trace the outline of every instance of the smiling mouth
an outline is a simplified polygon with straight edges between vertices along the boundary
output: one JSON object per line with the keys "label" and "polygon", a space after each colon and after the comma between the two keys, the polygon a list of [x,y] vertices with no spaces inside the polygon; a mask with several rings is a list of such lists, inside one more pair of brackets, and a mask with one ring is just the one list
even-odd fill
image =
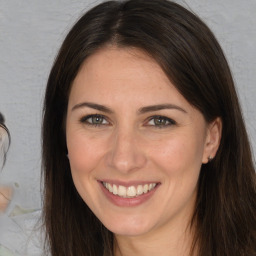
{"label": "smiling mouth", "polygon": [[111,193],[114,195],[124,198],[135,198],[144,194],[146,194],[156,188],[157,184],[158,183],[150,183],[141,185],[133,186],[126,187],[121,185],[111,184],[106,182],[102,182],[103,186]]}

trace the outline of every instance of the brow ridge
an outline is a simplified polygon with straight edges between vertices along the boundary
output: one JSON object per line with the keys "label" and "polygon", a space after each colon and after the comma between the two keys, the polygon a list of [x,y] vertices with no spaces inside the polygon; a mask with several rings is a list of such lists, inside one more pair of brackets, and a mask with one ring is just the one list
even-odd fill
{"label": "brow ridge", "polygon": [[87,107],[101,111],[107,113],[113,113],[113,111],[109,108],[100,104],[89,102],[81,102],[83,103],[76,104],[76,105],[72,107],[72,111],[73,111],[80,108]]}
{"label": "brow ridge", "polygon": [[174,104],[159,104],[157,105],[153,105],[147,106],[140,108],[138,112],[141,114],[145,114],[144,113],[157,111],[165,109],[173,109],[178,110],[182,112],[186,113],[188,112],[184,109]]}
{"label": "brow ridge", "polygon": [[[180,107],[174,104],[159,104],[157,105],[152,105],[143,107],[138,110],[139,115],[140,114],[144,114],[144,113],[157,111],[165,109],[173,109],[178,110],[182,112],[187,113],[187,111]],[[101,111],[110,114],[114,112],[109,108],[103,105],[95,103],[89,102],[81,102],[83,103],[76,104],[76,105],[72,107],[72,111],[73,111],[80,108],[87,107]]]}

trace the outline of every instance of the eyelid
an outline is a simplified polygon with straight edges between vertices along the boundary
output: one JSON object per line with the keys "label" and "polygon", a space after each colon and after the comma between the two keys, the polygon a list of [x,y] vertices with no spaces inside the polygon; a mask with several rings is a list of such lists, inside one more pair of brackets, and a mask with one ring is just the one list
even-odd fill
{"label": "eyelid", "polygon": [[[146,126],[150,126],[159,128],[159,127],[161,128],[166,127],[177,124],[174,120],[168,117],[161,115],[156,115],[149,117],[146,121]],[[169,123],[165,124],[161,124],[157,125],[156,124],[152,125],[154,124],[149,124],[149,122],[155,119],[158,119],[156,118],[165,120]]]}
{"label": "eyelid", "polygon": [[[101,114],[88,114],[90,115],[86,115],[80,118],[79,121],[84,124],[94,126],[102,126],[109,125],[110,123],[107,117]],[[87,121],[91,118],[95,118],[93,117],[99,117],[103,119],[104,120],[106,121],[103,123],[97,124],[95,124]],[[106,124],[105,122],[106,122],[108,123]]]}
{"label": "eyelid", "polygon": [[[171,126],[177,124],[174,120],[168,117],[161,115],[154,115],[147,118],[144,123],[145,126],[150,126],[156,128],[163,128]],[[111,124],[111,123],[108,118],[104,115],[100,114],[89,114],[80,118],[79,121],[83,124],[90,126],[97,126],[95,127],[102,126],[107,126]],[[94,120],[88,121],[91,118],[98,118],[96,117],[102,118],[102,122],[100,123],[95,123],[91,122]],[[165,122],[161,124],[162,123],[156,124],[157,123],[151,124],[149,123],[155,119],[163,120]]]}

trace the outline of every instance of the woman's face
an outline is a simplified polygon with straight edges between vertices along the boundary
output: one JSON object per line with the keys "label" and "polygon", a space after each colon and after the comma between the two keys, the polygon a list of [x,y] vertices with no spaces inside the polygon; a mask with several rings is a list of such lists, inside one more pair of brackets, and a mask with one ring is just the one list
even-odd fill
{"label": "woman's face", "polygon": [[66,135],[69,159],[74,183],[79,193],[85,202],[104,225],[113,232],[120,235],[141,235],[172,228],[189,220],[193,211],[197,189],[198,178],[202,162],[206,163],[211,152],[211,133],[212,125],[206,123],[201,113],[190,105],[188,101],[181,95],[168,79],[158,64],[144,53],[138,49],[106,47],[88,58],[83,65],[73,83],[69,99],[66,126]]}

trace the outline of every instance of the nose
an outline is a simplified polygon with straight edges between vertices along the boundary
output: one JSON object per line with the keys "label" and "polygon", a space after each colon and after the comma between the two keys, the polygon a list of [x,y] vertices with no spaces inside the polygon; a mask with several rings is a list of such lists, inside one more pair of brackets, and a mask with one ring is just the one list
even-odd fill
{"label": "nose", "polygon": [[112,135],[110,146],[111,144],[109,151],[107,155],[107,165],[112,168],[116,169],[116,170],[125,174],[131,171],[141,169],[146,163],[146,155],[143,153],[144,151],[143,147],[139,140],[138,136],[136,136],[136,132],[132,131],[119,131]]}

